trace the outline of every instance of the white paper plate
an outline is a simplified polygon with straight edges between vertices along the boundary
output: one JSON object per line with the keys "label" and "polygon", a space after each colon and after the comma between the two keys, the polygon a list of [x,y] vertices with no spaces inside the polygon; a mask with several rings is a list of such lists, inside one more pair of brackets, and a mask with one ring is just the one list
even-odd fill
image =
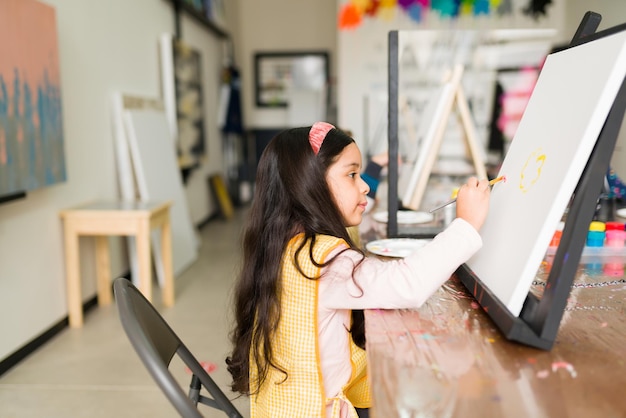
{"label": "white paper plate", "polygon": [[366,249],[370,252],[379,255],[390,257],[404,258],[431,241],[430,239],[394,238],[396,239],[386,239],[369,242],[366,246]]}
{"label": "white paper plate", "polygon": [[[397,211],[397,220],[399,224],[415,224],[431,222],[434,218],[433,214],[425,212],[411,211]],[[373,219],[379,222],[386,223],[388,222],[388,212],[378,212],[373,214]]]}
{"label": "white paper plate", "polygon": [[616,213],[617,216],[622,218],[626,218],[626,208],[622,208],[617,210]]}

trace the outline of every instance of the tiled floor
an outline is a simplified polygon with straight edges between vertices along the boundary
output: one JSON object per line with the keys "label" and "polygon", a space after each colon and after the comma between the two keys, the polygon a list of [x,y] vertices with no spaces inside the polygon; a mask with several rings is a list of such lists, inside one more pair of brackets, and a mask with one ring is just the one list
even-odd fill
{"label": "tiled floor", "polygon": [[[132,417],[176,417],[176,412],[153,381],[132,348],[120,324],[115,304],[108,307],[91,309],[85,318],[85,326],[81,329],[66,329],[19,364],[0,377],[0,418]],[[176,279],[176,304],[171,308],[163,309],[157,293],[153,302],[174,330],[199,360],[217,364],[217,369],[210,374],[231,399],[235,397],[228,389],[229,377],[224,361],[229,349],[228,334],[232,314],[230,309],[231,291],[238,264],[240,231],[245,210],[238,212],[234,221],[213,220],[202,228],[200,254],[197,261]],[[243,397],[232,401],[244,416],[249,416],[248,399]],[[182,364],[173,364],[174,370],[187,387],[189,378]],[[224,413],[200,406],[205,417],[223,417]]]}

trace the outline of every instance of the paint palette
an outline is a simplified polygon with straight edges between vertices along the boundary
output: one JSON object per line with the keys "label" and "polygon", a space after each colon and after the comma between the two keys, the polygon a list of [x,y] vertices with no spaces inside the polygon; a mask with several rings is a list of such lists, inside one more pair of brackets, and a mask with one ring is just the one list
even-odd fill
{"label": "paint palette", "polygon": [[[433,221],[434,217],[432,214],[426,212],[410,211],[397,211],[397,222],[400,224],[412,224],[427,223]],[[373,219],[379,222],[384,223],[388,223],[388,212],[377,212],[372,215]]]}
{"label": "paint palette", "polygon": [[370,242],[366,245],[366,249],[370,252],[374,254],[388,257],[403,258],[411,254],[431,241],[430,239],[420,239],[398,238],[392,239],[384,239]]}

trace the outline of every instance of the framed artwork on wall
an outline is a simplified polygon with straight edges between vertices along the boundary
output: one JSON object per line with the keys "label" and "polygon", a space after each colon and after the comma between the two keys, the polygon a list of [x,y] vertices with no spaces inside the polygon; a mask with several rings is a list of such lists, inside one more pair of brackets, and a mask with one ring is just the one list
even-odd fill
{"label": "framed artwork on wall", "polygon": [[35,0],[7,0],[0,3],[0,92],[0,196],[6,196],[46,187],[66,180],[66,175],[59,61],[55,9]]}
{"label": "framed artwork on wall", "polygon": [[299,52],[262,52],[256,53],[254,58],[255,66],[255,86],[256,106],[261,107],[288,107],[290,92],[299,90],[314,91],[320,92],[324,97],[328,98],[329,72],[329,53],[324,51],[301,51]]}

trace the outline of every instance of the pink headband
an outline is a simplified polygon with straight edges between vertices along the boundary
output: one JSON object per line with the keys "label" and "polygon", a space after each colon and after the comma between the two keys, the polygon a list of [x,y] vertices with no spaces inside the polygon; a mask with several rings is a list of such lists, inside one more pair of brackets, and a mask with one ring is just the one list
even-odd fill
{"label": "pink headband", "polygon": [[335,128],[334,126],[328,123],[324,122],[316,122],[311,128],[309,134],[309,141],[315,155],[317,155],[325,138],[327,134],[330,130]]}

